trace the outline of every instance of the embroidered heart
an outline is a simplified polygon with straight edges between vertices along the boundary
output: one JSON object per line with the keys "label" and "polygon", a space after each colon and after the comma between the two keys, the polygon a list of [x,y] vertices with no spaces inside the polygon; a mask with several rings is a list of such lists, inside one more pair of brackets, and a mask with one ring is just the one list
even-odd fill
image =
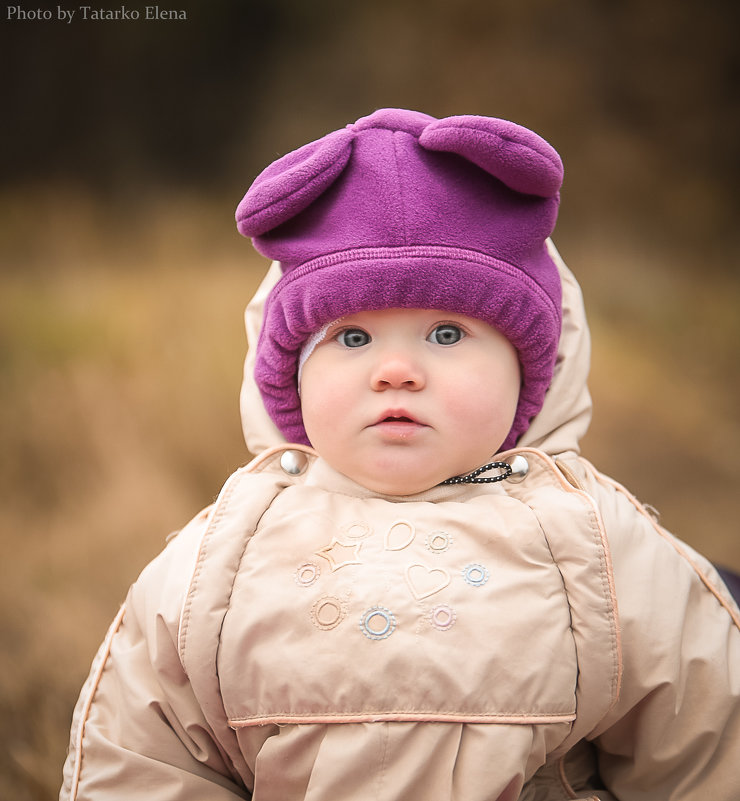
{"label": "embroidered heart", "polygon": [[416,563],[407,567],[405,576],[408,585],[412,593],[417,600],[422,600],[442,590],[449,584],[451,579],[447,571],[440,568],[429,568],[422,564]]}
{"label": "embroidered heart", "polygon": [[407,547],[414,540],[415,534],[415,528],[410,522],[403,520],[399,520],[392,524],[385,535],[384,542],[384,546],[386,550],[401,550]]}

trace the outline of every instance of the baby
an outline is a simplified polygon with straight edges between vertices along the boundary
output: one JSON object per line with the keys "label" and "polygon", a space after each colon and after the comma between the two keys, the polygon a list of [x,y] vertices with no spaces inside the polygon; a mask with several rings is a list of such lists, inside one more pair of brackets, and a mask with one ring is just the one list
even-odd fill
{"label": "baby", "polygon": [[635,498],[580,457],[577,444],[590,422],[588,334],[578,286],[549,240],[557,215],[563,166],[555,150],[537,135],[510,122],[470,115],[437,120],[417,112],[385,108],[280,159],[259,175],[237,210],[238,228],[274,263],[246,314],[250,343],[241,402],[246,441],[256,458],[227,481],[216,503],[190,522],[140,576],[102,645],[75,711],[61,799],[181,799],[479,801],[582,799],[731,801],[740,797],[740,612],[711,564],[656,524]]}

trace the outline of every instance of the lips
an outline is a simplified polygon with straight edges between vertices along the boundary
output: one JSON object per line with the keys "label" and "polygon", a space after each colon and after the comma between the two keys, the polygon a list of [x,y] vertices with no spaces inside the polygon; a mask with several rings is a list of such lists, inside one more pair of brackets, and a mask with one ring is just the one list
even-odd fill
{"label": "lips", "polygon": [[384,411],[370,427],[385,441],[391,444],[407,443],[412,441],[429,427],[426,424],[416,418],[405,410],[398,410],[394,409]]}
{"label": "lips", "polygon": [[424,425],[423,423],[412,416],[405,410],[402,409],[398,410],[394,409],[392,410],[387,410],[376,420],[375,425],[390,423],[410,424],[417,425]]}

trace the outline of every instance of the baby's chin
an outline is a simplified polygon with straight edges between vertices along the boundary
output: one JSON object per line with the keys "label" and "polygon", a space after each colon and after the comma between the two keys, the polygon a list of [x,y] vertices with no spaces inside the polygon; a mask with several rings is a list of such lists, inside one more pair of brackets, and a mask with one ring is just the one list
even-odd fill
{"label": "baby's chin", "polygon": [[376,481],[363,479],[363,480],[353,479],[359,484],[369,490],[378,494],[397,497],[403,497],[417,495],[427,491],[438,485],[442,481],[434,481],[430,483],[428,480],[386,481],[380,479]]}
{"label": "baby's chin", "polygon": [[366,489],[378,494],[395,497],[403,497],[419,495],[436,487],[446,480],[456,475],[463,475],[476,468],[455,473],[441,470],[399,472],[387,471],[369,475],[357,473],[353,475],[344,473],[353,481]]}

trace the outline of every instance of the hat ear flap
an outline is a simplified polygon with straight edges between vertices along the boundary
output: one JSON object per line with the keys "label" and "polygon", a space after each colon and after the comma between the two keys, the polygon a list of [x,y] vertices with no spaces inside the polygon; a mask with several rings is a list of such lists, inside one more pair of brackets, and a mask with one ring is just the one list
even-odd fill
{"label": "hat ear flap", "polygon": [[563,167],[559,155],[545,140],[527,129],[505,120],[467,115],[444,118],[434,122],[425,127],[419,138],[420,145],[429,150],[455,153],[462,156],[498,179],[515,191],[547,198],[555,196],[561,187],[563,178]]}
{"label": "hat ear flap", "polygon": [[355,134],[346,128],[331,133],[284,156],[270,165],[256,178],[237,208],[236,213],[237,228],[242,235],[252,237],[261,235],[290,219],[302,211],[331,186],[344,169],[349,159]]}

